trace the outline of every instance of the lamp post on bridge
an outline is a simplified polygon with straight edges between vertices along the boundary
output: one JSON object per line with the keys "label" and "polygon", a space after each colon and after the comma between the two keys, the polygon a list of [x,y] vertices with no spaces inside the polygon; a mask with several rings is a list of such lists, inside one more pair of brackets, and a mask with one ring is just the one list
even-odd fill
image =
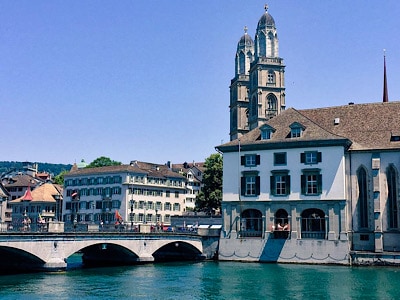
{"label": "lamp post on bridge", "polygon": [[130,215],[131,227],[131,231],[133,231],[133,211],[134,201],[132,198],[130,201]]}

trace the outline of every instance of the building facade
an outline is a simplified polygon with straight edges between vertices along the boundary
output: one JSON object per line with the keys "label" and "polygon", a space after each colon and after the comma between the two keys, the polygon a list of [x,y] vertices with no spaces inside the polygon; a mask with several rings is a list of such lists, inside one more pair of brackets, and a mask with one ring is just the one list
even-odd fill
{"label": "building facade", "polygon": [[230,139],[233,140],[252,129],[256,128],[267,120],[278,114],[285,109],[285,93],[284,74],[285,68],[283,59],[279,57],[279,44],[277,32],[274,19],[268,12],[268,8],[266,5],[265,12],[258,21],[254,42],[247,32],[247,27],[245,27],[245,32],[238,42],[237,49],[235,56],[235,77],[231,80],[230,91]]}
{"label": "building facade", "polygon": [[400,102],[352,104],[343,106],[302,110],[289,109],[238,139],[217,147],[223,153],[224,165],[222,213],[224,221],[219,256],[221,260],[276,261],[282,262],[350,264],[352,254],[364,251],[375,253],[397,252],[400,246],[399,203],[400,134],[397,129],[400,125]]}
{"label": "building facade", "polygon": [[196,204],[196,198],[199,193],[203,187],[202,178],[204,171],[204,163],[200,162],[194,163],[196,162],[190,163],[186,162],[182,164],[172,164],[172,170],[186,177],[186,198],[185,200],[186,212],[190,212],[195,210]]}
{"label": "building facade", "polygon": [[118,219],[122,219],[124,223],[133,225],[145,223],[157,224],[156,223],[170,224],[171,215],[182,215],[186,210],[185,204],[186,178],[170,169],[165,165],[159,165],[137,161],[133,161],[130,165],[111,166],[95,168],[73,168],[69,173],[65,174],[63,220],[67,223],[94,223],[114,224]]}

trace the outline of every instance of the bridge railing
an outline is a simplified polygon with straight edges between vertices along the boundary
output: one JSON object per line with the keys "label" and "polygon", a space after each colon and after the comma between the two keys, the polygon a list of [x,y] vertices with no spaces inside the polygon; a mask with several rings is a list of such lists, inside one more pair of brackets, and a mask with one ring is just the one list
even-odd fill
{"label": "bridge railing", "polygon": [[[79,223],[75,224],[71,223],[64,223],[64,229],[61,233],[86,233],[84,232],[93,233],[118,233],[116,232],[125,233],[141,233],[139,225],[124,224],[124,225],[105,224],[103,225],[87,223]],[[15,233],[24,233],[28,234],[35,233],[45,233],[49,232],[49,223],[42,224],[38,223],[33,223],[28,225],[20,224],[3,224],[6,226],[0,226],[0,234]],[[193,234],[197,235],[197,228],[187,228],[171,226],[153,226],[149,225],[149,231],[146,231],[146,233],[154,234],[161,233],[170,233],[177,234],[181,233],[188,234]]]}

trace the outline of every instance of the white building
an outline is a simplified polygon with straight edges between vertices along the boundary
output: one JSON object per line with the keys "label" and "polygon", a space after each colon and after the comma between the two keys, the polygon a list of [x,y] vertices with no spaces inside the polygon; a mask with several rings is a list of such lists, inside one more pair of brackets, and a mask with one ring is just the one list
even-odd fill
{"label": "white building", "polygon": [[398,171],[400,167],[400,102],[386,102],[304,110],[289,109],[239,138],[217,148],[223,153],[224,165],[222,213],[224,222],[219,255],[221,260],[238,260],[349,264],[350,256],[366,250],[376,253],[397,251],[400,246],[400,235],[398,201]]}
{"label": "white building", "polygon": [[186,178],[177,173],[170,170],[167,166],[135,161],[129,165],[111,166],[95,168],[74,168],[64,176],[65,180],[64,196],[63,219],[66,223],[89,223],[102,221],[106,224],[113,224],[120,215],[124,222],[129,224],[148,223],[154,224],[158,223],[170,224],[170,216],[175,215],[181,215],[186,210],[185,203],[185,186]]}

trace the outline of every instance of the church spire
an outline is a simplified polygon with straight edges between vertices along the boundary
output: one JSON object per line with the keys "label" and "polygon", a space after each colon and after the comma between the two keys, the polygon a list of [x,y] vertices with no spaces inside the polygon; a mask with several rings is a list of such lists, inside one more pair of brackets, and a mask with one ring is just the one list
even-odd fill
{"label": "church spire", "polygon": [[386,51],[384,48],[384,78],[383,95],[383,102],[388,102],[388,93],[387,84],[386,67]]}

